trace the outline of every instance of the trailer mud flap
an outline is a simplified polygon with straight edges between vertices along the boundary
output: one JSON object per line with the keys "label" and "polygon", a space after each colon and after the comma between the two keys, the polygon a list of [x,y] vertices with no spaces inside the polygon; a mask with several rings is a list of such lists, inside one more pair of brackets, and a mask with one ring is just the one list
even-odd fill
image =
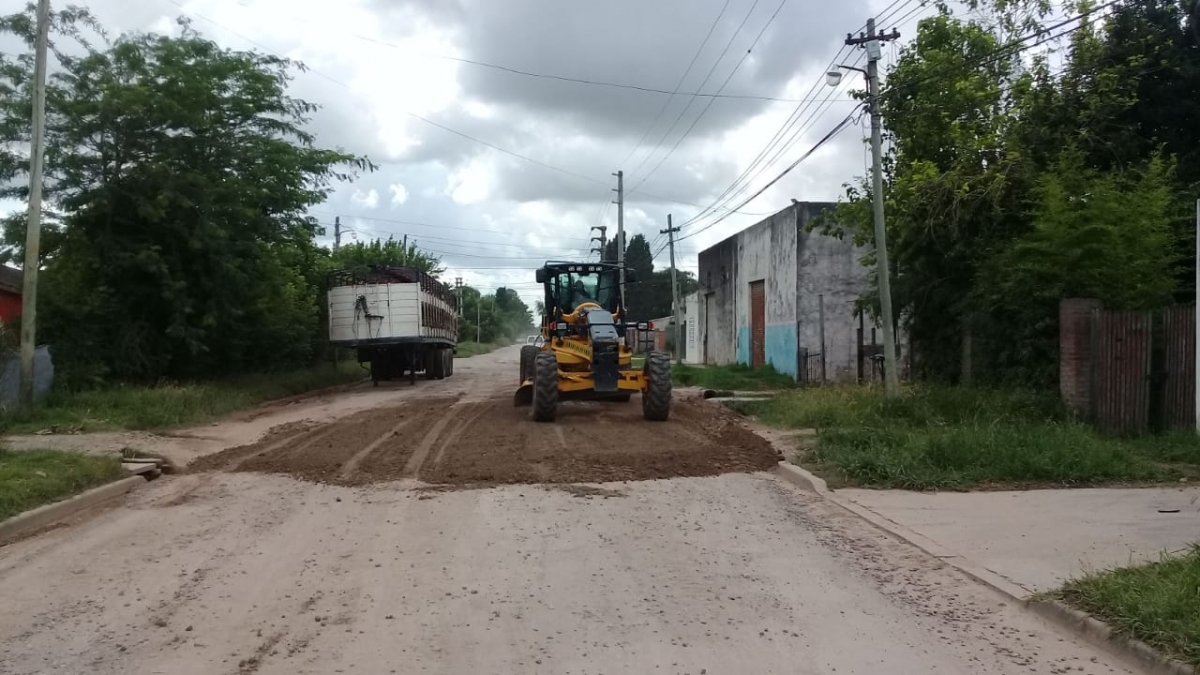
{"label": "trailer mud flap", "polygon": [[514,407],[530,406],[533,402],[533,386],[532,382],[526,382],[520,386],[514,395]]}

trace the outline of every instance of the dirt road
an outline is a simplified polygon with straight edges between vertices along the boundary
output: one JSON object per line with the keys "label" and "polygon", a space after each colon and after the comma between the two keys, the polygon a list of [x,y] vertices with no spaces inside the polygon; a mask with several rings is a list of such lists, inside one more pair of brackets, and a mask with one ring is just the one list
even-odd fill
{"label": "dirt road", "polygon": [[450,381],[425,383],[429,401],[402,392],[363,408],[344,406],[325,418],[284,420],[287,426],[195,462],[187,474],[161,479],[132,494],[125,504],[90,519],[0,549],[0,673],[692,673],[1126,673],[1103,655],[1062,635],[921,552],[889,538],[857,518],[759,471],[775,460],[771,449],[707,403],[680,401],[669,424],[642,423],[638,403],[567,407],[557,425],[534,425],[508,404],[516,352],[465,361]]}

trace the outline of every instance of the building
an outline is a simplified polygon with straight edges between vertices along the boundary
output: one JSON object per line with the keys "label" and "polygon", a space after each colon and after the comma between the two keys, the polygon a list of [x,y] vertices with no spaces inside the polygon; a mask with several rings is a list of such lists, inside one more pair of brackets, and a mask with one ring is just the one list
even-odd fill
{"label": "building", "polygon": [[794,202],[791,206],[699,253],[699,292],[684,299],[685,362],[718,365],[738,363],[759,367],[767,364],[800,380],[854,381],[859,375],[859,320],[855,304],[869,287],[872,273],[860,263],[863,252],[849,240],[806,231],[812,219],[835,204]]}
{"label": "building", "polygon": [[22,310],[23,284],[23,271],[4,265],[0,265],[0,325],[8,325],[20,317]]}

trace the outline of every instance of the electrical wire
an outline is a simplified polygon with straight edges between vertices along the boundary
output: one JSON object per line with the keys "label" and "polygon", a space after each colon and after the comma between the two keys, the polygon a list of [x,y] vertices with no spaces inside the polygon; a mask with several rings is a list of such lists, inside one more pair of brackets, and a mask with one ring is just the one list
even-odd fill
{"label": "electrical wire", "polygon": [[[730,38],[702,81],[697,87],[697,91],[702,90],[717,68],[761,0],[754,0],[750,9]],[[676,127],[695,101],[695,97],[691,97],[670,126],[658,140],[654,147],[629,174],[630,180],[654,154],[657,149],[662,146],[666,139]],[[635,188],[640,186],[641,182]]]}
{"label": "electrical wire", "polygon": [[[695,128],[699,122],[706,114],[716,99],[711,97],[705,106],[671,148],[647,174],[641,178],[635,189],[645,183],[674,153]],[[741,58],[730,72],[717,90],[718,95],[726,87],[752,52],[788,1],[782,0]]]}
{"label": "electrical wire", "polygon": [[[819,149],[849,125],[854,118],[857,109],[849,114],[806,152],[794,161],[778,175],[749,197],[745,199],[739,208],[760,195],[780,180],[801,163],[811,156]],[[729,216],[725,215],[699,229],[677,239],[676,242],[684,241],[701,233],[721,222]]]}

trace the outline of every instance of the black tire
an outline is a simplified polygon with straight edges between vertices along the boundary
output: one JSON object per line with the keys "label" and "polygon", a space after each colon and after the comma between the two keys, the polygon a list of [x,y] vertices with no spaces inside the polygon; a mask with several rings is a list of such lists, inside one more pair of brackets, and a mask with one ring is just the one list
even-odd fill
{"label": "black tire", "polygon": [[370,376],[374,387],[378,386],[380,378],[380,367],[377,360],[373,359],[370,363]]}
{"label": "black tire", "polygon": [[664,352],[650,352],[645,359],[644,373],[647,380],[647,387],[642,394],[643,415],[645,420],[654,421],[665,421],[669,418],[672,392],[670,355]]}
{"label": "black tire", "polygon": [[445,364],[445,376],[449,377],[453,375],[453,369],[454,353],[452,348],[444,349]]}
{"label": "black tire", "polygon": [[533,379],[534,375],[534,365],[536,357],[540,350],[535,346],[527,345],[521,347],[520,354],[520,383],[524,383],[524,381]]}
{"label": "black tire", "polygon": [[556,416],[558,401],[558,368],[556,356],[551,352],[539,352],[534,358],[533,401],[531,412],[532,420],[539,422],[553,422]]}

